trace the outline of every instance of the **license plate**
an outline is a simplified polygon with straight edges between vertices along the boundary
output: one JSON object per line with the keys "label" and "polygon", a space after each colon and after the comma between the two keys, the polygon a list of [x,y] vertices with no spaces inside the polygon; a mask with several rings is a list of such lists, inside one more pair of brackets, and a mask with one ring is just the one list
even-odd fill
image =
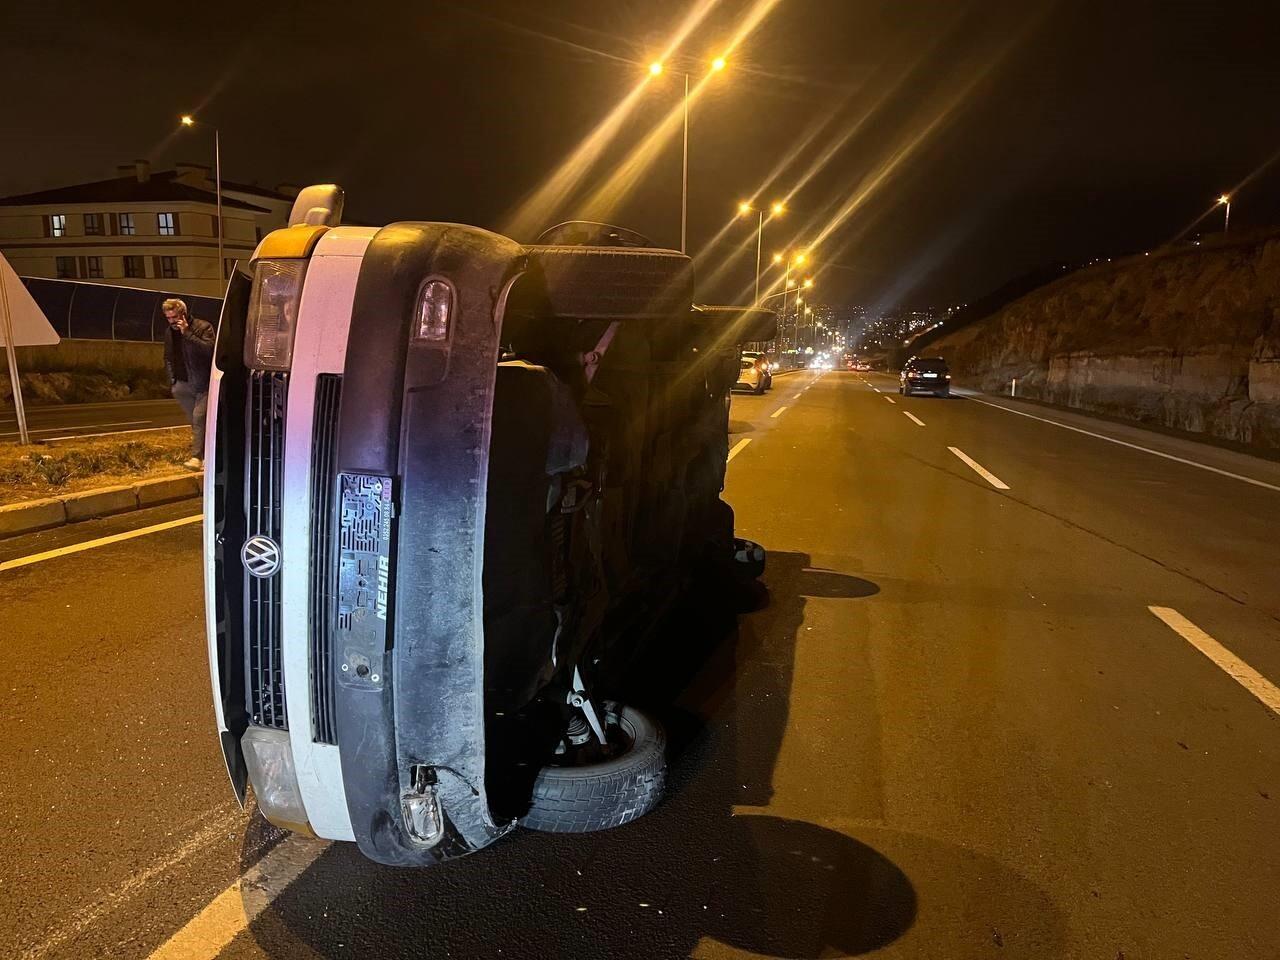
{"label": "license plate", "polygon": [[393,506],[391,477],[339,473],[340,500],[337,635],[337,678],[342,684],[378,687],[385,672],[383,661],[386,645]]}
{"label": "license plate", "polygon": [[922,375],[926,378],[936,378],[938,375],[935,373],[925,373]]}

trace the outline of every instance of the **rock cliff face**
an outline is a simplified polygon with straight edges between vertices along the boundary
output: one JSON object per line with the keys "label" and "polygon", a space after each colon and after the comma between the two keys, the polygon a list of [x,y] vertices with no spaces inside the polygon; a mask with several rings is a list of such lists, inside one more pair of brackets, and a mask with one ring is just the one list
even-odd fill
{"label": "rock cliff face", "polygon": [[947,357],[958,383],[1005,395],[1016,377],[1017,395],[1280,450],[1280,231],[1183,249],[1169,249],[1081,270],[1024,296],[991,315],[918,349],[919,353]]}

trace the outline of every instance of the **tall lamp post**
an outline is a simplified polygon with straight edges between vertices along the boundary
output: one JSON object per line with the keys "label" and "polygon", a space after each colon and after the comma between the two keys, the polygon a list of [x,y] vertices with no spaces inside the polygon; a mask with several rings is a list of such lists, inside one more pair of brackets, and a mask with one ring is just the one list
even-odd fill
{"label": "tall lamp post", "polygon": [[1223,194],[1218,198],[1217,203],[1225,206],[1224,231],[1224,237],[1229,233],[1229,224],[1231,204],[1231,198],[1228,194]]}
{"label": "tall lamp post", "polygon": [[[683,117],[682,187],[681,196],[681,237],[680,252],[687,253],[687,225],[689,126],[690,104],[690,73],[684,71]],[[711,72],[720,72],[727,66],[724,56],[714,58],[710,65]],[[655,61],[649,67],[650,76],[656,76],[662,74],[665,68],[663,62]]]}
{"label": "tall lamp post", "polygon": [[214,135],[215,169],[215,185],[217,216],[218,271],[220,284],[225,284],[226,279],[223,243],[224,227],[222,209],[222,191],[220,167],[220,135],[217,127],[202,121],[197,121],[192,115],[184,114],[181,118],[181,125],[188,128],[198,126],[206,127],[212,130]]}
{"label": "tall lamp post", "polygon": [[[756,210],[746,201],[739,203],[738,210],[739,216],[745,216],[752,212],[758,212],[757,244],[755,280],[755,291],[753,303],[758,305],[760,297],[761,264],[763,220],[764,212],[763,208]],[[770,207],[771,216],[778,216],[785,212],[785,205],[781,202],[774,202]]]}

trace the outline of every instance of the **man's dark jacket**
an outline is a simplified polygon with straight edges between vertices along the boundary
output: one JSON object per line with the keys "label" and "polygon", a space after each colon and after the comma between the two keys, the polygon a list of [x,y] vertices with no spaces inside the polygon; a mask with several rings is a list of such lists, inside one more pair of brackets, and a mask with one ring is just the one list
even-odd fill
{"label": "man's dark jacket", "polygon": [[171,383],[181,379],[187,381],[199,392],[208,392],[215,334],[213,325],[202,319],[189,317],[186,331],[180,334],[172,326],[165,334],[165,368]]}

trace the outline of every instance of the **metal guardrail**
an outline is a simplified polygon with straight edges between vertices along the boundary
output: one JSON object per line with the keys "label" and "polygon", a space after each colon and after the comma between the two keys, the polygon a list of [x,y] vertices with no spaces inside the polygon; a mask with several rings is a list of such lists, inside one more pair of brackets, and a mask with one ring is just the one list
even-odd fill
{"label": "metal guardrail", "polygon": [[20,277],[21,281],[59,335],[65,338],[145,342],[161,342],[168,327],[160,306],[166,298],[176,297],[186,301],[190,315],[216,324],[221,311],[222,299],[96,283],[42,278]]}

